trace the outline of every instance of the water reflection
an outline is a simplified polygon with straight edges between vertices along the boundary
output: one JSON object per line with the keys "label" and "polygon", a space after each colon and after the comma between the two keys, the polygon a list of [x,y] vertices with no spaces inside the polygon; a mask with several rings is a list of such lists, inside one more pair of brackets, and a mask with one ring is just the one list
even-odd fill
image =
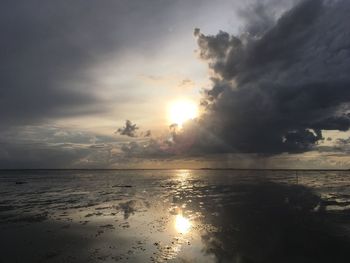
{"label": "water reflection", "polygon": [[[346,223],[350,218],[349,211],[338,213],[327,213],[323,207],[324,201],[309,188],[299,185],[294,185],[266,180],[239,180],[228,183],[225,177],[223,181],[218,180],[210,184],[210,180],[203,184],[196,182],[187,173],[186,180],[180,180],[176,192],[176,196],[173,200],[174,205],[185,207],[184,213],[198,216],[196,222],[198,224],[191,234],[200,236],[201,248],[199,255],[215,256],[213,262],[239,262],[243,263],[264,262],[348,262],[350,258],[350,244],[346,228],[340,227],[340,222]],[[176,222],[176,230],[188,224],[180,215]],[[179,173],[179,177],[183,178],[183,174]]]}
{"label": "water reflection", "polygon": [[177,171],[175,179],[176,177],[177,179],[177,187],[180,188],[184,188],[188,187],[188,180],[191,176],[191,174],[189,170],[180,170],[178,171]]}
{"label": "water reflection", "polygon": [[14,184],[14,180],[24,180],[22,174],[15,179],[13,174],[0,184],[0,193],[7,193],[0,198],[0,248],[0,262],[142,262],[198,262],[205,263],[224,262],[247,263],[296,262],[350,262],[349,224],[350,220],[350,173],[334,174],[299,174],[299,185],[294,185],[294,173],[278,173],[246,171],[201,171],[182,170],[178,171],[130,171],[106,172],[77,175],[72,172],[51,178],[40,176],[25,177],[28,183],[23,185]]}
{"label": "water reflection", "polygon": [[184,217],[180,214],[177,214],[175,220],[175,228],[178,232],[182,234],[186,234],[191,228],[191,223],[189,219]]}
{"label": "water reflection", "polygon": [[183,170],[178,170],[176,171],[176,175],[179,177],[185,178],[191,175],[190,174],[191,171],[186,169],[181,169]]}

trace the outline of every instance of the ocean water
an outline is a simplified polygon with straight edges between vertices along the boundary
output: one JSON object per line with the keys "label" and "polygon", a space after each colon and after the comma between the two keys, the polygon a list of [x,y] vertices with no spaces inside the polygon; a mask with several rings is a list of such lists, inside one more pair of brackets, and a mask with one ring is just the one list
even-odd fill
{"label": "ocean water", "polygon": [[0,262],[178,262],[232,262],[243,263],[266,262],[350,262],[350,171],[257,171],[211,170],[142,170],[74,171],[64,170],[54,171],[0,171]]}

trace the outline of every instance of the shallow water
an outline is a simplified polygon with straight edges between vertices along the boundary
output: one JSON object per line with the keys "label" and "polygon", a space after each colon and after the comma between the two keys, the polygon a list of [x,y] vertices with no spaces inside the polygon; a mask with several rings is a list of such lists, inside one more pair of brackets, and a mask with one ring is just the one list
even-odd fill
{"label": "shallow water", "polygon": [[66,171],[0,171],[0,262],[235,262],[239,263],[262,262],[350,262],[350,171],[243,171],[221,170],[159,170],[99,171]]}

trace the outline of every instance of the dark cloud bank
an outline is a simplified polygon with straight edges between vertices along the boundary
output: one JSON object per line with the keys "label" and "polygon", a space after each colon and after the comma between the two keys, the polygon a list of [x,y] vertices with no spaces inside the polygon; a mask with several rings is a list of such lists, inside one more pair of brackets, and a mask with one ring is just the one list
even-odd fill
{"label": "dark cloud bank", "polygon": [[0,45],[1,54],[0,71],[1,90],[0,103],[0,116],[3,125],[24,124],[29,124],[44,120],[48,118],[69,115],[73,115],[98,111],[103,106],[94,107],[98,102],[87,82],[87,76],[84,76],[84,70],[93,60],[95,56],[110,52],[113,45],[118,44],[112,35],[105,32],[112,27],[100,18],[103,7],[94,9],[95,16],[92,16],[92,12],[87,4],[79,10],[79,5],[62,1],[53,3],[54,2],[31,1],[2,1],[1,6],[1,40]]}
{"label": "dark cloud bank", "polygon": [[[215,36],[205,36],[196,29],[201,58],[207,60],[214,73],[212,90],[207,91],[203,104],[208,108],[207,115],[198,123],[224,142],[222,146],[216,142],[208,144],[207,140],[197,142],[198,146],[208,150],[268,153],[297,152],[306,151],[323,138],[321,130],[348,130],[350,126],[350,113],[349,109],[350,95],[350,36],[348,32],[350,4],[344,1],[325,3],[319,0],[304,1],[284,14],[271,28],[264,31],[255,30],[255,34],[247,33],[237,38],[222,31]],[[227,143],[231,148],[226,148]]]}
{"label": "dark cloud bank", "polygon": [[[213,74],[212,79],[213,87],[206,91],[202,103],[206,110],[204,115],[198,120],[187,123],[183,130],[173,135],[165,152],[198,153],[245,153],[276,154],[284,152],[295,153],[307,151],[323,139],[322,130],[334,130],[347,131],[350,126],[350,34],[348,28],[350,21],[350,3],[346,1],[330,1],[308,0],[301,2],[285,13],[273,24],[268,17],[255,18],[261,14],[266,14],[260,10],[254,15],[254,19],[261,22],[255,26],[251,22],[246,31],[239,36],[233,36],[221,31],[216,35],[205,36],[198,28],[194,32],[198,42],[200,58],[208,62]],[[263,19],[269,20],[262,24]],[[155,147],[152,142],[149,147]]]}
{"label": "dark cloud bank", "polygon": [[[5,0],[1,2],[0,15],[0,30],[1,34],[0,49],[1,58],[0,63],[0,128],[12,125],[26,125],[41,124],[58,117],[75,116],[98,113],[108,111],[110,101],[102,98],[98,95],[99,89],[94,78],[89,75],[89,69],[112,56],[119,57],[124,54],[125,50],[142,53],[146,50],[151,53],[159,47],[149,39],[157,39],[161,42],[163,35],[159,32],[167,32],[169,25],[175,22],[176,15],[168,12],[174,8],[182,8],[171,1],[160,1],[156,0],[144,1],[101,1],[83,0],[71,1],[65,0],[57,1],[21,0],[15,1]],[[125,98],[113,97],[113,104],[125,102]]]}

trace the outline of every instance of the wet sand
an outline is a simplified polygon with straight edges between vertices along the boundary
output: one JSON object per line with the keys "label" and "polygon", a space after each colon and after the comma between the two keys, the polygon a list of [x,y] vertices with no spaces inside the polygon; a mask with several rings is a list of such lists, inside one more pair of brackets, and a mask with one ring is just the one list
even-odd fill
{"label": "wet sand", "polygon": [[350,262],[350,171],[263,171],[173,170],[149,171],[17,171],[0,173],[0,262],[190,262]]}

